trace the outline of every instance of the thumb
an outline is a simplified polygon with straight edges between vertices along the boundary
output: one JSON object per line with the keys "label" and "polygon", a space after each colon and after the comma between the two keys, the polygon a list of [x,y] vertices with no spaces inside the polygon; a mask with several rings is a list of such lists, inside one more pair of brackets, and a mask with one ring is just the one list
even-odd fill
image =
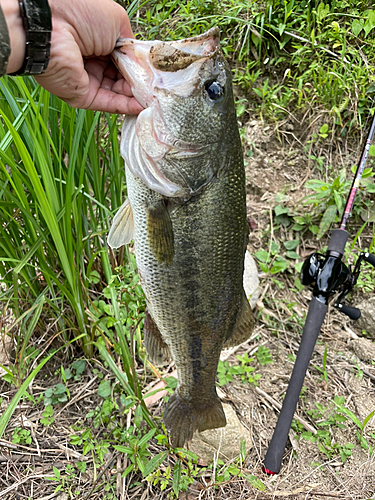
{"label": "thumb", "polygon": [[118,4],[116,2],[114,6],[118,7],[117,11],[118,13],[120,25],[119,36],[119,38],[134,38],[134,34],[133,33],[128,15],[125,9]]}

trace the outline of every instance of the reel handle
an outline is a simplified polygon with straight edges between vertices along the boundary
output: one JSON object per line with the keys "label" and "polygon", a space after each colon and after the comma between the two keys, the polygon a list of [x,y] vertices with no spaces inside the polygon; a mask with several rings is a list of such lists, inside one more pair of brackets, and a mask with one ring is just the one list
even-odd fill
{"label": "reel handle", "polygon": [[336,307],[339,311],[347,316],[351,319],[355,321],[359,319],[361,315],[361,311],[358,308],[345,305],[346,304],[335,304],[334,307]]}
{"label": "reel handle", "polygon": [[364,253],[364,260],[369,263],[374,267],[375,267],[375,254],[366,253],[365,255]]}

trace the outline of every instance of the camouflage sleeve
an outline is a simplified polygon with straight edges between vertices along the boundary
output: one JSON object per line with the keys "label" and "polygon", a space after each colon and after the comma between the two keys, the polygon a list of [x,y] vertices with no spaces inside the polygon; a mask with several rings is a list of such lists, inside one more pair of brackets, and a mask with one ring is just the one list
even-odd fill
{"label": "camouflage sleeve", "polygon": [[6,71],[8,60],[10,53],[10,43],[8,31],[6,23],[1,7],[0,8],[0,76],[5,75]]}

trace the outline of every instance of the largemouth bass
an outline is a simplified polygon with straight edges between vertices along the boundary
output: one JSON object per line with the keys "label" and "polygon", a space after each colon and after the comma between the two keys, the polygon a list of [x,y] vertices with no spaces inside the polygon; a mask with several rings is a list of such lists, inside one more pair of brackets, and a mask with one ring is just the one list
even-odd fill
{"label": "largemouth bass", "polygon": [[130,84],[135,97],[146,108],[136,117],[127,117],[122,128],[121,153],[125,160],[128,199],[116,214],[108,239],[110,246],[117,248],[134,240],[136,261],[147,304],[145,327],[145,347],[152,362],[165,361],[171,355],[177,368],[178,384],[165,409],[164,422],[171,435],[171,445],[181,447],[192,438],[193,432],[225,426],[226,421],[222,406],[216,392],[215,380],[220,353],[224,345],[235,344],[249,337],[253,328],[253,316],[243,288],[244,257],[248,238],[246,212],[244,164],[234,105],[230,72],[220,50],[218,29],[214,28],[200,36],[176,42],[122,40],[122,46],[112,54],[120,71]]}

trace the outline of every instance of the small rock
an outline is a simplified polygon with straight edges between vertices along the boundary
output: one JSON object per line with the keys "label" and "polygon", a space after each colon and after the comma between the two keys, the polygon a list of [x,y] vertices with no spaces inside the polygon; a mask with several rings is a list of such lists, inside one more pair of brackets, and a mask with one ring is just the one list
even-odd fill
{"label": "small rock", "polygon": [[367,334],[370,338],[375,339],[375,297],[371,297],[371,298],[363,300],[362,302],[356,305],[361,311],[361,316],[356,322],[356,326],[362,330],[366,330]]}
{"label": "small rock", "polygon": [[363,338],[359,338],[351,341],[350,343],[356,355],[363,361],[367,362],[375,360],[375,343],[368,339]]}
{"label": "small rock", "polygon": [[63,493],[59,494],[56,498],[55,496],[55,500],[68,500],[68,495],[66,493]]}
{"label": "small rock", "polygon": [[213,461],[215,455],[219,449],[219,458],[226,461],[238,456],[240,453],[240,447],[241,439],[245,439],[248,448],[251,441],[250,433],[240,422],[235,412],[230,404],[223,404],[223,406],[227,421],[226,427],[204,431],[200,433],[196,432],[189,444],[189,450],[196,454],[202,460],[207,464]]}
{"label": "small rock", "polygon": [[251,308],[254,309],[260,294],[259,282],[258,271],[254,260],[249,251],[246,251],[245,256],[244,268],[243,283],[244,288],[245,292],[250,304]]}

